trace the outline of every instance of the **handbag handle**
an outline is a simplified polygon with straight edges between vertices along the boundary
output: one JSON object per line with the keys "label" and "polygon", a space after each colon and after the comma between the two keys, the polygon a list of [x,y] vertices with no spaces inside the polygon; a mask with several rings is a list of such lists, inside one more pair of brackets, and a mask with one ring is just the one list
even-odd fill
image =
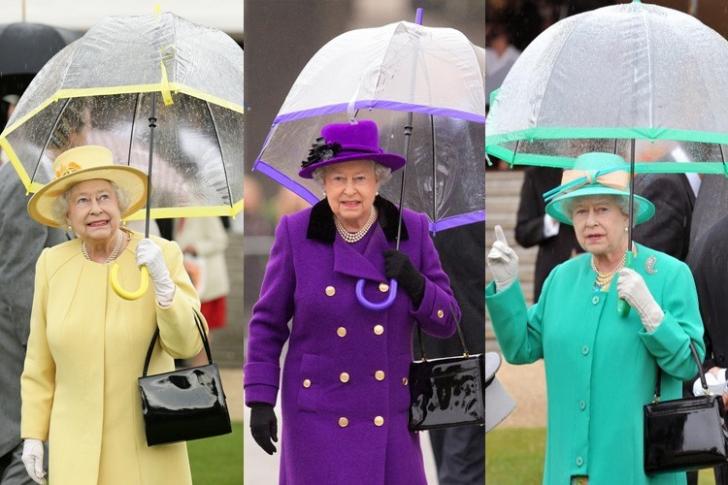
{"label": "handbag handle", "polygon": [[[204,348],[208,359],[208,365],[213,363],[208,339],[203,327],[201,318],[197,309],[193,308],[193,312],[196,325],[202,339]],[[155,343],[159,335],[159,328],[157,327],[151,341],[146,354],[143,372],[143,377],[146,377],[148,373],[148,369],[153,351]]]}
{"label": "handbag handle", "polygon": [[[462,330],[460,324],[459,319],[456,323],[456,328],[458,337],[463,349],[463,355],[469,358],[470,354],[467,348]],[[423,361],[427,361],[424,348],[422,337],[422,333],[420,325],[417,325],[416,328],[421,357]],[[450,308],[451,314],[452,312],[452,308]]]}
{"label": "handbag handle", "polygon": [[[692,356],[696,363],[698,368],[698,373],[701,381],[701,385],[704,390],[706,395],[713,395],[709,390],[703,369],[696,349],[694,344],[691,339],[689,344]],[[656,382],[653,402],[657,402],[660,400],[661,384],[661,376],[662,372],[660,367],[658,363],[657,368],[657,377]]]}

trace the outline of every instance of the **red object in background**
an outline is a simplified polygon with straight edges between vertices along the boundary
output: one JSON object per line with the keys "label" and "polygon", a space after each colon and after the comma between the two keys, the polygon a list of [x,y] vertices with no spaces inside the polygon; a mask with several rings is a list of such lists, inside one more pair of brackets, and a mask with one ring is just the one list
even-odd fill
{"label": "red object in background", "polygon": [[209,330],[225,327],[226,322],[226,297],[223,296],[218,298],[202,303],[201,308],[201,312],[207,321]]}

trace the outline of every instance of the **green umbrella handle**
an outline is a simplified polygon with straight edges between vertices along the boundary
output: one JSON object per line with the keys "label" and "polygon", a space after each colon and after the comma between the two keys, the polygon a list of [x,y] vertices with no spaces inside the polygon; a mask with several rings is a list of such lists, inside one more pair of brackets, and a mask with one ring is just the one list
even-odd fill
{"label": "green umbrella handle", "polygon": [[122,287],[118,279],[119,267],[118,263],[115,263],[112,267],[110,274],[110,282],[112,287],[117,294],[124,299],[129,300],[136,300],[142,297],[147,292],[149,285],[149,280],[148,271],[146,266],[141,266],[140,287],[134,291],[128,291]]}
{"label": "green umbrella handle", "polygon": [[[626,317],[629,313],[630,309],[630,305],[623,299],[619,297],[617,304],[617,312],[620,317]],[[627,250],[624,267],[628,268],[631,267],[633,255],[631,250]]]}

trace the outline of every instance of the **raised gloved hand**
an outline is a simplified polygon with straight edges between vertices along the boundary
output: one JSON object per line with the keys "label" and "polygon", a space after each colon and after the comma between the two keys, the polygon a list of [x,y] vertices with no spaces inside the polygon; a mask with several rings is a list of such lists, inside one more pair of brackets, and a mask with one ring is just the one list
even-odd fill
{"label": "raised gloved hand", "polygon": [[500,225],[495,225],[495,232],[496,239],[487,255],[487,263],[496,285],[496,290],[500,291],[511,285],[518,278],[518,264],[519,258],[515,251],[509,246],[505,235]]}
{"label": "raised gloved hand", "polygon": [[264,451],[270,455],[274,454],[277,450],[273,442],[278,442],[277,433],[277,419],[272,405],[265,403],[251,403],[251,414],[250,423],[251,433],[255,441]]}
{"label": "raised gloved hand", "polygon": [[32,439],[26,439],[23,444],[23,448],[21,458],[27,472],[31,479],[38,484],[44,484],[48,482],[45,480],[46,474],[43,468],[44,449],[42,440]]}
{"label": "raised gloved hand", "polygon": [[163,257],[161,249],[150,239],[144,239],[139,242],[136,253],[136,258],[138,266],[145,265],[153,282],[157,301],[160,306],[165,307],[170,306],[174,298],[176,286],[171,279],[170,274]]}
{"label": "raised gloved hand", "polygon": [[629,268],[623,268],[618,273],[617,291],[620,298],[624,299],[629,305],[637,311],[644,327],[647,332],[653,332],[660,324],[664,317],[664,313],[653,297],[641,275],[635,271]]}
{"label": "raised gloved hand", "polygon": [[413,265],[407,254],[397,250],[384,250],[385,266],[385,273],[387,278],[397,280],[399,287],[403,288],[410,297],[415,307],[419,307],[424,295],[425,287],[425,278]]}

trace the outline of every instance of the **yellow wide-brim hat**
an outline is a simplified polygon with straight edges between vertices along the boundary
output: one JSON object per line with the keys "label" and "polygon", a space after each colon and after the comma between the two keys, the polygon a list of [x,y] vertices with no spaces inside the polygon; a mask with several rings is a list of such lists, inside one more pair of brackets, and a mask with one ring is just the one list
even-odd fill
{"label": "yellow wide-brim hat", "polygon": [[121,214],[122,219],[144,207],[146,199],[147,187],[147,177],[145,173],[138,169],[122,165],[114,165],[112,152],[107,147],[92,145],[86,145],[70,149],[60,154],[53,163],[55,178],[44,186],[32,196],[28,203],[28,211],[31,218],[42,224],[53,227],[61,227],[65,225],[65,220],[57,219],[54,214],[53,207],[58,197],[64,194],[75,185],[84,181],[99,179],[107,180],[116,184],[125,191],[129,199],[129,206]]}

